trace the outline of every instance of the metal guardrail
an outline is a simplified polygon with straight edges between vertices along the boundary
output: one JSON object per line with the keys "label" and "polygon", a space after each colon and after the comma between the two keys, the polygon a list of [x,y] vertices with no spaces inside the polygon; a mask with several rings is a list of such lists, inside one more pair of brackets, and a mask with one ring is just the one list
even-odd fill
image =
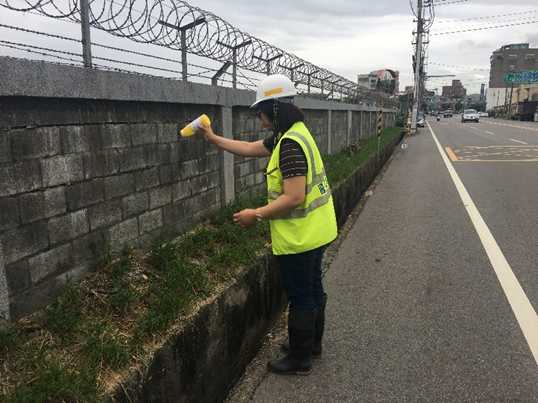
{"label": "metal guardrail", "polygon": [[[361,87],[356,83],[297,57],[235,28],[214,14],[189,5],[187,2],[179,0],[136,0],[124,1],[92,0],[0,0],[0,6],[14,11],[35,13],[52,18],[71,21],[82,25],[82,43],[84,47],[83,55],[86,66],[91,66],[91,50],[88,45],[115,48],[105,45],[91,44],[88,26],[83,25],[87,16],[87,24],[93,28],[105,31],[112,35],[141,43],[161,46],[182,52],[182,62],[181,76],[184,81],[189,77],[188,71],[187,52],[223,63],[221,68],[212,77],[212,84],[216,83],[229,67],[233,66],[232,85],[236,89],[239,69],[265,74],[285,74],[297,85],[302,85],[301,93],[323,99],[330,98],[352,103],[376,104],[380,101],[375,91]],[[37,34],[45,34],[23,28],[0,24],[3,28],[18,29]],[[247,82],[240,83],[248,88],[253,86],[252,81],[243,75]],[[8,41],[0,41],[5,46],[16,46]],[[28,48],[33,48],[30,44],[16,44]],[[32,51],[38,53],[44,49],[37,48]],[[107,61],[104,57],[95,59]],[[70,53],[69,57],[78,55]],[[73,38],[62,38],[68,40]]]}

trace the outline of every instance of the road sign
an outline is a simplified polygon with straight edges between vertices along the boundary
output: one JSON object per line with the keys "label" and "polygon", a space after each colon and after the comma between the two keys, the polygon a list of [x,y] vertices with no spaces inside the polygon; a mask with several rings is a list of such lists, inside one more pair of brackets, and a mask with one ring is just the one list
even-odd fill
{"label": "road sign", "polygon": [[520,72],[520,74],[538,74],[538,69],[531,70],[527,69],[522,69]]}
{"label": "road sign", "polygon": [[532,74],[523,74],[523,75],[515,73],[510,73],[512,74],[505,74],[505,80],[503,80],[507,83],[531,83],[538,82],[538,75]]}

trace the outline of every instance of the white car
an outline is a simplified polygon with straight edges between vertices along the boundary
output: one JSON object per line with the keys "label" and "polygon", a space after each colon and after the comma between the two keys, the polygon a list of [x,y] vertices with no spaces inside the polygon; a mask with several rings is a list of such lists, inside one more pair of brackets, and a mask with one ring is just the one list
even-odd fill
{"label": "white car", "polygon": [[478,112],[474,109],[465,109],[462,114],[462,116],[461,121],[464,123],[468,121],[473,121],[478,123],[479,121],[479,116]]}
{"label": "white car", "polygon": [[479,115],[479,117],[487,117],[489,116],[487,112],[480,112]]}
{"label": "white car", "polygon": [[420,127],[424,127],[425,123],[425,117],[423,113],[422,112],[418,112],[417,117],[417,126]]}

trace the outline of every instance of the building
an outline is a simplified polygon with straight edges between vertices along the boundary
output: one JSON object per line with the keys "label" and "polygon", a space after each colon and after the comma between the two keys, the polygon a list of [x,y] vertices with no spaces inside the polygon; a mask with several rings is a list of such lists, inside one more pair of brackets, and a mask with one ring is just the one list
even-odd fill
{"label": "building", "polygon": [[[377,79],[378,75],[384,70],[376,70],[378,71],[373,71],[367,74],[362,74],[358,75],[358,85],[372,90],[376,90]],[[395,93],[397,94],[399,91],[399,71],[392,70],[396,73],[396,88]]]}
{"label": "building", "polygon": [[442,89],[442,98],[446,99],[463,98],[467,93],[467,91],[463,86],[460,80],[452,80],[452,85],[448,86],[443,86]]}
{"label": "building", "polygon": [[[514,104],[525,99],[530,100],[538,100],[538,83],[524,83],[520,82],[515,78],[523,70],[538,70],[538,49],[534,48],[530,48],[528,43],[505,45],[493,52],[490,58],[490,68],[489,87],[486,96],[486,106],[487,110],[496,109],[507,109],[511,99]],[[505,82],[506,75],[514,79],[514,82]]]}
{"label": "building", "polygon": [[362,87],[370,89],[375,90],[376,86],[377,76],[377,74],[373,74],[376,72],[372,72],[368,74],[362,74],[358,75],[358,85]]}

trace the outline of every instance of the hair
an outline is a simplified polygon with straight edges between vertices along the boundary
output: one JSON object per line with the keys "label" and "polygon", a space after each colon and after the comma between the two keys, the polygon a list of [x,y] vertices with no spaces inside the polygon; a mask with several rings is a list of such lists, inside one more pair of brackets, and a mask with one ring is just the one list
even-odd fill
{"label": "hair", "polygon": [[[304,122],[305,118],[304,112],[298,107],[290,102],[282,102],[275,99],[271,99],[262,102],[258,105],[258,109],[265,114],[268,118],[272,120],[274,126],[273,131],[276,134],[282,133],[283,134],[289,130],[296,122]],[[276,116],[274,116],[274,108],[278,109],[277,110]],[[273,105],[276,101],[276,106]]]}

